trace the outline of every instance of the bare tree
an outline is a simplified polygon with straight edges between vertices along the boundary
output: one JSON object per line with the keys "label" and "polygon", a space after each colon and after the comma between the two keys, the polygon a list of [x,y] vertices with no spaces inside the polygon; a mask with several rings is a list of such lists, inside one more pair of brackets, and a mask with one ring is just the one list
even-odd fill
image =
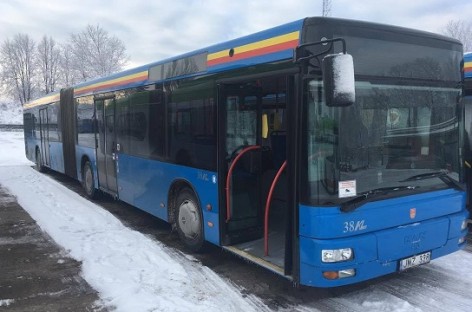
{"label": "bare tree", "polygon": [[102,28],[98,25],[94,26],[88,25],[85,30],[77,34],[72,34],[70,40],[70,45],[73,58],[73,68],[79,73],[81,81],[85,81],[93,78],[105,76],[121,70],[128,60],[124,43],[116,37],[110,35]]}
{"label": "bare tree", "polygon": [[325,17],[330,16],[331,14],[331,0],[323,0],[322,5],[322,16]]}
{"label": "bare tree", "polygon": [[37,60],[41,75],[42,92],[46,94],[56,91],[56,86],[59,78],[60,56],[61,58],[60,50],[54,39],[51,37],[44,36],[40,43],[38,45],[38,55]]}
{"label": "bare tree", "polygon": [[75,84],[81,80],[77,77],[77,73],[74,68],[74,57],[71,46],[68,44],[63,44],[60,49],[60,76],[63,87],[69,87]]}
{"label": "bare tree", "polygon": [[34,77],[35,71],[35,43],[27,34],[17,34],[12,40],[7,39],[0,45],[0,59],[1,69],[0,76],[5,87],[7,94],[18,100],[21,105],[29,101],[33,98],[35,89]]}
{"label": "bare tree", "polygon": [[472,51],[472,23],[461,20],[450,20],[445,27],[442,32],[446,35],[454,38],[462,42],[465,52],[468,52]]}

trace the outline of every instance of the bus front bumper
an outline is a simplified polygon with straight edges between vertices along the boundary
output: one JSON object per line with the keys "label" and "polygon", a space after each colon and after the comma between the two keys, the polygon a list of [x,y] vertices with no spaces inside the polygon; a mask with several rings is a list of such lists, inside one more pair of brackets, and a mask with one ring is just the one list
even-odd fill
{"label": "bus front bumper", "polygon": [[[364,281],[392,273],[402,271],[406,268],[412,267],[429,262],[429,261],[462,249],[466,243],[467,228],[459,230],[458,225],[467,217],[463,212],[453,215],[408,226],[404,226],[345,238],[322,240],[300,236],[300,284],[317,287],[333,287],[347,285]],[[321,256],[323,250],[343,249],[351,247],[353,255],[352,259],[343,262],[327,263],[322,261]],[[458,230],[451,230],[452,227]]]}

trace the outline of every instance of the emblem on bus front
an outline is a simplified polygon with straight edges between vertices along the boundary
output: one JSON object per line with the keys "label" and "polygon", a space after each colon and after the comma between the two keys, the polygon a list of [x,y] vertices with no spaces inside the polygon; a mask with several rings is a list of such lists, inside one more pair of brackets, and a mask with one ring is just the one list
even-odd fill
{"label": "emblem on bus front", "polygon": [[416,208],[410,208],[410,219],[414,219],[416,216]]}

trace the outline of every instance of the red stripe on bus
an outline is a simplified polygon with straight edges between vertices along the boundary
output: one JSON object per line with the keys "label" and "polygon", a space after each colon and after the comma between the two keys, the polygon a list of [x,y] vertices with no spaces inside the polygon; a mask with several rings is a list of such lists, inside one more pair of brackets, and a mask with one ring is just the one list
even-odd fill
{"label": "red stripe on bus", "polygon": [[236,53],[231,57],[227,56],[207,61],[207,66],[213,66],[229,62],[245,59],[262,55],[281,51],[289,49],[294,48],[298,45],[298,39],[293,40],[274,45],[269,46],[245,52],[240,53]]}

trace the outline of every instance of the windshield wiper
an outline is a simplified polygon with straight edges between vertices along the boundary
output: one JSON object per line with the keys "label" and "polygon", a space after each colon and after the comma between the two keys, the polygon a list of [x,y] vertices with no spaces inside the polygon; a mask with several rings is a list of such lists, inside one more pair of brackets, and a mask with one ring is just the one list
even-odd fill
{"label": "windshield wiper", "polygon": [[461,183],[451,178],[446,172],[442,171],[435,171],[437,172],[432,172],[415,175],[403,180],[399,181],[400,182],[418,181],[421,180],[434,178],[438,178],[450,187],[460,191],[466,191],[465,186]]}
{"label": "windshield wiper", "polygon": [[372,201],[377,198],[388,194],[392,192],[402,191],[409,190],[413,190],[419,188],[418,186],[397,186],[395,187],[385,187],[371,190],[361,194],[346,201],[341,204],[340,210],[343,212],[349,212],[353,211],[361,206],[366,203]]}

